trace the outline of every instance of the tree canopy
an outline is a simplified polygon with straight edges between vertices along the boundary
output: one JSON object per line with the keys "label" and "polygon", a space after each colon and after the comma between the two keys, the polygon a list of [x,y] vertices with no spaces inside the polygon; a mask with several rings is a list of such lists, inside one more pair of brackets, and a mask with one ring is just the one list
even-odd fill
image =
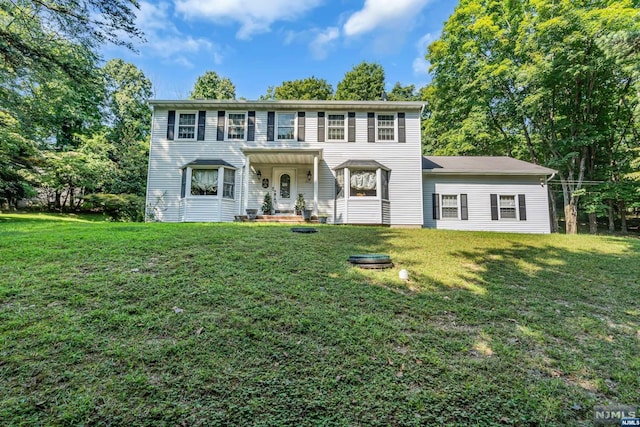
{"label": "tree canopy", "polygon": [[[516,2],[505,0],[462,0],[446,24],[439,40],[430,45],[427,58],[431,62],[434,75],[431,90],[424,92],[428,102],[428,117],[425,128],[426,145],[437,154],[505,154],[544,164],[558,170],[563,198],[567,232],[577,232],[578,201],[582,197],[586,200],[605,190],[594,187],[585,188],[587,183],[602,181],[618,187],[630,166],[634,148],[638,148],[638,125],[633,113],[638,104],[637,92],[633,86],[638,80],[632,71],[634,55],[610,55],[603,46],[603,41],[614,34],[630,34],[638,31],[640,17],[637,5],[630,0],[579,2],[564,0],[553,2],[540,1]],[[624,215],[624,201],[621,194],[610,193],[602,198],[621,204],[619,210]]]}
{"label": "tree canopy", "polygon": [[327,100],[332,98],[333,94],[333,87],[324,79],[320,79],[313,76],[308,78],[289,81],[285,81],[279,86],[270,89],[264,99],[289,100]]}
{"label": "tree canopy", "polygon": [[229,78],[219,76],[215,71],[208,71],[198,77],[190,94],[190,99],[207,99],[232,100],[236,98],[235,86]]}
{"label": "tree canopy", "polygon": [[385,75],[383,67],[379,64],[375,63],[369,63],[365,61],[357,65],[351,70],[347,72],[342,80],[338,83],[335,95],[335,99],[340,100],[380,100],[385,87]]}

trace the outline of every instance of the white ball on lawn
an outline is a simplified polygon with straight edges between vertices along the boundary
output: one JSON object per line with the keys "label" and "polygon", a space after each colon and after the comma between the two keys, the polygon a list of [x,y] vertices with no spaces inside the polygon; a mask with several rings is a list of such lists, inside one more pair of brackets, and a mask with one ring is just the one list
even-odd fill
{"label": "white ball on lawn", "polygon": [[407,280],[409,279],[409,275],[407,270],[405,269],[401,269],[399,273],[399,278],[403,280]]}

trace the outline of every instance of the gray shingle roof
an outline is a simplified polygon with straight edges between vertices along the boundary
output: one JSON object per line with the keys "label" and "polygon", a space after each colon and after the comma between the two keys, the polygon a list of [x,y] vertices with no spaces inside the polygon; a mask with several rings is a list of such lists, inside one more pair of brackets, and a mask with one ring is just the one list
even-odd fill
{"label": "gray shingle roof", "polygon": [[550,175],[556,172],[555,170],[527,162],[504,156],[424,156],[422,159],[422,168],[424,173],[453,174],[505,175]]}
{"label": "gray shingle roof", "polygon": [[223,160],[219,159],[197,159],[193,161],[183,166],[183,167],[194,166],[224,166],[230,168],[237,169],[236,167]]}
{"label": "gray shingle roof", "polygon": [[336,170],[344,168],[356,168],[375,169],[380,168],[384,170],[391,170],[385,166],[374,160],[349,160],[333,168],[333,170]]}

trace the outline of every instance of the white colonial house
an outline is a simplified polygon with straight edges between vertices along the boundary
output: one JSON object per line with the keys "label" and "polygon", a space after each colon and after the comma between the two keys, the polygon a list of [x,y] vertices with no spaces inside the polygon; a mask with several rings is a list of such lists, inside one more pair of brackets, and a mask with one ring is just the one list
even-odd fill
{"label": "white colonial house", "polygon": [[153,112],[146,205],[148,218],[171,222],[230,222],[250,209],[260,210],[266,192],[272,195],[276,213],[293,213],[297,195],[302,194],[314,215],[326,215],[330,224],[374,224],[409,227],[548,233],[550,229],[546,182],[554,170],[505,157],[425,157],[421,156],[420,119],[423,104],[419,102],[361,101],[275,101],[157,100],[150,102]]}

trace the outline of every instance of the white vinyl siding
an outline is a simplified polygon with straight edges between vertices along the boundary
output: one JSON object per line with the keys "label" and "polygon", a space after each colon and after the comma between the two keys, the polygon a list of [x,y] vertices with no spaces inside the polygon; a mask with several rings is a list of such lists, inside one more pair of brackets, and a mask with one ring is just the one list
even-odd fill
{"label": "white vinyl siding", "polygon": [[[486,176],[442,175],[426,173],[423,176],[423,197],[424,227],[430,228],[464,230],[491,231],[529,233],[550,233],[549,209],[547,188],[540,185],[540,176]],[[433,219],[432,193],[444,195],[449,194],[457,194],[460,204],[460,194],[467,194],[467,204],[468,220],[462,220],[456,221],[443,219],[439,220]],[[496,221],[492,219],[490,194],[514,195],[516,214],[519,220],[518,206],[518,194],[526,195],[526,221],[510,219]]]}
{"label": "white vinyl siding", "polygon": [[[349,223],[388,224],[392,226],[422,226],[420,120],[418,111],[406,112],[406,145],[371,144],[367,143],[367,111],[356,111],[355,124],[356,143],[338,144],[333,141],[317,142],[318,110],[305,110],[305,141],[267,141],[267,108],[255,112],[255,141],[246,141],[246,112],[235,110],[225,110],[225,139],[228,135],[228,114],[239,113],[245,114],[244,140],[231,143],[215,140],[218,121],[217,109],[207,109],[204,141],[184,141],[179,144],[166,140],[168,109],[156,107],[153,115],[146,205],[149,213],[157,220],[170,222],[183,221],[233,221],[235,215],[244,214],[245,198],[248,208],[260,208],[266,189],[262,188],[262,179],[269,178],[269,186],[273,185],[272,168],[283,164],[262,164],[252,161],[250,167],[263,171],[260,180],[254,173],[245,174],[243,167],[247,160],[242,151],[243,148],[272,150],[276,153],[288,150],[312,149],[322,150],[318,171],[318,213],[328,214],[328,223]],[[374,205],[351,206],[349,218],[339,211],[339,203],[335,199],[335,174],[334,167],[350,159],[368,159],[375,160],[392,170],[384,177],[388,182],[388,195],[383,194],[381,199],[389,199],[387,204],[378,197],[354,197],[363,201],[368,198]],[[235,175],[234,199],[222,198],[222,181],[217,196],[188,197],[181,198],[182,167],[197,159],[222,159],[237,168]],[[313,164],[287,163],[286,167],[297,170],[298,193],[302,193],[310,205],[313,199],[313,180],[308,182],[306,176],[309,170],[313,171]],[[343,141],[347,136],[347,111],[327,111],[324,107],[325,133],[329,115],[339,115],[343,124]],[[244,177],[248,177],[248,194],[245,194]],[[178,111],[176,117],[176,136],[178,121]],[[196,131],[197,135],[197,114],[196,110]]]}

